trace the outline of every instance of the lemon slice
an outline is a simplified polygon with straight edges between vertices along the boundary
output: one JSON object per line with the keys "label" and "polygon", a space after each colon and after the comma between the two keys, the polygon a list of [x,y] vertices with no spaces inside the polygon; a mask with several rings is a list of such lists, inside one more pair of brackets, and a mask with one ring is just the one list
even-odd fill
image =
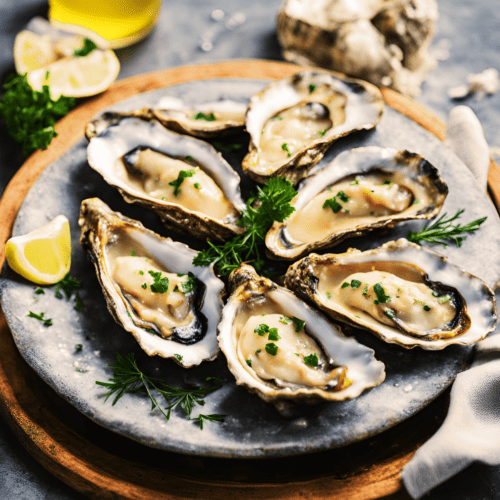
{"label": "lemon slice", "polygon": [[5,251],[7,262],[13,270],[25,278],[37,284],[54,284],[61,280],[69,272],[71,261],[71,246],[69,220],[63,215],[59,215],[49,223],[25,235],[10,238],[6,244]]}
{"label": "lemon slice", "polygon": [[28,73],[28,82],[34,90],[41,91],[44,85],[49,85],[51,98],[56,100],[61,94],[72,97],[84,97],[94,95],[104,91],[116,80],[120,69],[120,64],[112,49],[104,50],[95,49],[86,56],[82,57],[65,57],[43,67],[34,70]]}
{"label": "lemon slice", "polygon": [[58,57],[53,47],[50,35],[44,35],[40,36],[27,30],[23,30],[16,36],[14,44],[14,59],[16,71],[20,74],[22,74],[47,65],[55,61]]}

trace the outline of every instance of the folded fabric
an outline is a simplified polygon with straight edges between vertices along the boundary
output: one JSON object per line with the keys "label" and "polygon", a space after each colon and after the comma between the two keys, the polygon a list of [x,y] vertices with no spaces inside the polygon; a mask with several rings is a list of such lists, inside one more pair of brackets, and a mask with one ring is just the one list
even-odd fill
{"label": "folded fabric", "polygon": [[[475,359],[470,369],[458,375],[452,387],[448,415],[437,433],[418,450],[410,462],[403,468],[401,476],[408,493],[415,499],[419,499],[433,488],[464,469],[474,461],[478,461],[491,465],[500,465],[500,334],[491,334],[488,338],[475,345]],[[479,121],[471,109],[463,105],[451,109],[445,142],[470,169],[482,187],[486,190],[488,173],[490,161],[488,147]]]}

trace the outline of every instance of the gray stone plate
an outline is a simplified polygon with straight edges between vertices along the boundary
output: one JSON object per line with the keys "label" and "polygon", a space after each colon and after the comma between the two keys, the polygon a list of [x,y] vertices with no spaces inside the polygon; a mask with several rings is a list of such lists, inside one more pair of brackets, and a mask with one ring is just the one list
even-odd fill
{"label": "gray stone plate", "polygon": [[[72,275],[83,283],[84,313],[75,310],[73,300],[57,299],[52,287],[45,287],[45,295],[34,295],[35,286],[19,277],[5,266],[2,272],[1,295],[2,306],[21,355],[43,379],[79,411],[106,428],[152,447],[187,454],[221,457],[281,457],[340,447],[383,431],[416,413],[441,393],[470,362],[472,347],[453,346],[438,352],[405,349],[382,343],[368,333],[355,332],[359,340],[374,349],[376,357],[386,364],[386,381],[355,400],[307,407],[297,406],[285,416],[235,384],[223,358],[186,371],[169,360],[146,357],[129,334],[116,324],[109,313],[91,263],[87,260],[79,244],[78,218],[80,203],[85,198],[98,196],[114,209],[140,221],[154,231],[189,243],[193,248],[200,249],[202,243],[167,232],[155,215],[125,202],[86,162],[86,139],[82,139],[45,169],[24,200],[14,226],[14,235],[24,234],[46,223],[59,214],[65,214],[70,221],[72,238]],[[459,207],[467,209],[462,217],[465,223],[486,215],[488,219],[479,232],[467,238],[461,247],[435,248],[456,263],[493,286],[500,276],[500,263],[497,258],[500,245],[500,223],[494,208],[467,169],[450,150],[424,129],[388,107],[375,131],[357,133],[335,144],[320,164],[326,163],[343,150],[366,145],[375,145],[406,149],[422,154],[440,170],[451,191],[443,211],[453,215]],[[202,431],[181,412],[174,411],[168,422],[157,410],[150,412],[149,398],[142,392],[125,394],[114,407],[102,397],[106,391],[94,381],[106,381],[113,375],[109,363],[115,363],[117,354],[135,353],[139,365],[147,375],[161,378],[174,387],[186,383],[203,384],[207,376],[215,376],[224,379],[223,388],[207,396],[205,406],[193,409],[193,414],[225,414],[224,423],[206,422]],[[161,96],[170,95],[196,103],[223,97],[246,101],[267,83],[255,80],[211,80],[187,83],[136,96],[113,107],[117,111],[153,105]],[[409,229],[421,228],[425,223],[404,223],[390,235],[372,235],[347,242],[339,251],[351,246],[366,249],[405,235]],[[27,316],[29,311],[45,314],[54,321],[51,327]],[[243,151],[224,154],[239,173]],[[242,179],[245,198],[254,185],[247,179]],[[83,349],[77,353],[76,344],[82,344]],[[243,136],[236,139],[245,142],[249,139]]]}

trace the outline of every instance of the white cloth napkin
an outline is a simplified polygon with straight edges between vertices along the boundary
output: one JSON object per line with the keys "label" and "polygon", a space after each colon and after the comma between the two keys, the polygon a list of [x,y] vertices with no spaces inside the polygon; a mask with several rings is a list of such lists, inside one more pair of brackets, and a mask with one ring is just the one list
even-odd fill
{"label": "white cloth napkin", "polygon": [[[433,488],[467,467],[476,460],[490,465],[500,465],[500,334],[496,334],[476,344],[474,361],[470,369],[458,375],[452,387],[449,411],[445,420],[438,432],[418,450],[412,459],[403,469],[401,475],[404,485],[412,498],[419,499]],[[471,109],[465,106],[457,106],[451,110],[447,127],[447,136],[445,142],[464,162],[474,174],[481,186],[486,190],[488,172],[490,163],[487,144],[479,121]]]}

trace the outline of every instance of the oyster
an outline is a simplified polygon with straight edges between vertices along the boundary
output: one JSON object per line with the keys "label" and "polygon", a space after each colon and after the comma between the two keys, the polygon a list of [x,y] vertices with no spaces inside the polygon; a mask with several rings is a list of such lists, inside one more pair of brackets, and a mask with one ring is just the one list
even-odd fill
{"label": "oyster", "polygon": [[419,347],[430,350],[439,350],[452,344],[468,345],[485,338],[495,327],[497,320],[495,295],[483,281],[452,264],[444,256],[403,239],[385,243],[379,248],[362,252],[353,248],[342,254],[310,255],[290,266],[285,276],[285,285],[297,293],[308,298],[335,319],[369,331],[388,343],[394,343],[406,348]]}
{"label": "oyster", "polygon": [[366,82],[350,79],[338,74],[322,71],[303,71],[290,77],[273,82],[262,91],[251,98],[246,115],[246,128],[250,136],[249,151],[242,163],[244,173],[257,182],[264,183],[271,177],[284,176],[295,184],[301,179],[307,176],[309,170],[320,160],[331,143],[337,139],[357,130],[373,128],[379,121],[383,112],[384,102],[380,91],[374,86]]}
{"label": "oyster", "polygon": [[191,265],[196,252],[185,245],[160,236],[147,229],[140,223],[113,211],[97,197],[82,201],[79,223],[81,227],[80,243],[87,252],[96,269],[97,276],[102,287],[109,310],[118,324],[133,334],[141,347],[148,355],[159,355],[166,358],[172,358],[182,366],[188,368],[199,364],[203,361],[215,359],[219,353],[216,336],[216,326],[220,319],[222,304],[221,295],[224,289],[224,283],[216,277],[211,266],[201,268]]}
{"label": "oyster", "polygon": [[278,286],[268,279],[258,276],[251,266],[243,264],[231,274],[229,281],[232,292],[223,310],[222,320],[218,327],[219,344],[227,359],[229,369],[235,377],[237,385],[244,385],[251,392],[255,393],[265,401],[274,403],[278,407],[290,402],[303,403],[316,403],[323,400],[338,401],[357,397],[365,390],[381,383],[385,377],[384,365],[373,357],[373,350],[343,335],[341,329],[295,296],[292,292]]}
{"label": "oyster", "polygon": [[300,258],[314,250],[331,247],[350,237],[359,236],[377,228],[392,228],[396,223],[414,219],[430,219],[438,214],[449,191],[437,169],[418,154],[386,148],[366,147],[351,150],[340,154],[324,168],[304,181],[292,203],[296,210],[284,223],[275,222],[268,232],[266,242],[269,257],[288,260]]}
{"label": "oyster", "polygon": [[156,107],[139,109],[128,112],[106,112],[91,121],[86,127],[85,134],[89,140],[102,132],[107,128],[118,123],[125,117],[134,117],[149,121],[156,118],[165,128],[196,137],[206,139],[236,134],[244,130],[245,121],[246,103],[226,99],[202,104],[197,106],[189,106],[180,99],[172,97],[163,97]]}
{"label": "oyster", "polygon": [[108,128],[101,134],[91,139],[87,151],[89,165],[103,176],[105,181],[118,189],[127,202],[139,204],[157,213],[167,227],[173,230],[189,233],[197,237],[224,241],[244,231],[237,223],[245,206],[239,188],[240,177],[213,147],[203,141],[166,130],[156,121],[146,122],[136,118],[123,118],[118,124]]}

